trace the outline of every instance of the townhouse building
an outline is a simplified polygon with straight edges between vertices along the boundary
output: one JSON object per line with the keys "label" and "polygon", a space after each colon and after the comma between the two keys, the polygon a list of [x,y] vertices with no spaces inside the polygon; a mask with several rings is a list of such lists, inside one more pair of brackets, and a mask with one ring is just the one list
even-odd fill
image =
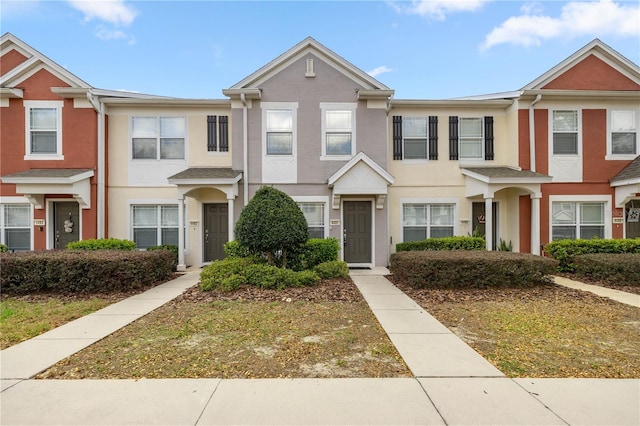
{"label": "townhouse building", "polygon": [[[640,68],[597,39],[518,91],[445,100],[396,99],[392,90],[312,38],[307,38],[223,92],[224,99],[181,99],[102,90],[90,87],[9,34],[2,43],[2,204],[10,213],[16,205],[26,206],[30,216],[22,221],[25,245],[13,249],[55,248],[57,204],[67,198],[87,215],[78,238],[105,236],[135,240],[140,249],[161,244],[178,244],[180,267],[203,264],[224,257],[223,244],[234,239],[234,226],[242,209],[261,186],[273,186],[292,196],[304,212],[311,236],[338,238],[342,257],[351,267],[386,266],[396,243],[433,237],[484,234],[488,251],[509,243],[515,251],[541,254],[545,243],[558,238],[636,238],[640,232],[640,150],[637,124],[640,117]],[[64,159],[32,161],[27,151],[34,129],[24,117],[36,98],[64,103]],[[19,71],[5,72],[31,57],[15,50],[37,56],[60,81],[44,81],[34,96]],[[12,234],[11,214],[3,214],[3,242]],[[23,116],[19,132],[3,112]],[[93,152],[74,163],[72,152],[81,149]],[[81,195],[76,181],[89,186],[89,196]],[[39,234],[39,218],[52,228]],[[82,109],[86,115],[76,117],[71,106]],[[63,176],[61,170],[84,170]],[[75,137],[83,146],[74,146]]]}

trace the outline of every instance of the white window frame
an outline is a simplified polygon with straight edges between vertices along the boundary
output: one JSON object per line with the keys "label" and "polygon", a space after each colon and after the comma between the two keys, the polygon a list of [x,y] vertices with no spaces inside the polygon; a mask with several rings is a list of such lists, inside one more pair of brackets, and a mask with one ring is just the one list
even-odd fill
{"label": "white window frame", "polygon": [[[607,111],[606,127],[607,125],[607,149],[606,160],[634,160],[640,153],[640,109],[635,109],[627,107],[623,107],[619,108],[609,108]],[[636,139],[635,154],[613,154],[613,137],[614,129],[612,128],[613,118],[613,112],[633,112],[635,128]]]}
{"label": "white window frame", "polygon": [[[158,244],[163,244],[161,240],[162,235],[161,216],[161,211],[160,206],[174,206],[179,208],[179,203],[177,203],[176,199],[132,199],[128,201],[128,220],[127,227],[130,240],[135,242],[134,235],[133,210],[134,206],[156,207],[156,212],[158,219],[158,223],[156,227],[156,240]],[[184,204],[184,222],[183,227],[185,246],[185,251],[189,244],[188,240],[189,234],[186,223],[187,213],[187,203]]]}
{"label": "white window frame", "polygon": [[[458,157],[460,162],[468,162],[472,163],[484,161],[485,159],[485,141],[484,116],[458,116]],[[479,156],[475,157],[467,157],[463,156],[462,149],[462,143],[463,139],[476,139],[477,135],[473,137],[469,136],[466,137],[462,135],[462,121],[465,120],[470,120],[468,119],[479,120],[480,122],[480,127],[481,131],[480,140],[480,152]]]}
{"label": "white window frame", "polygon": [[[187,152],[188,142],[188,121],[185,116],[163,115],[131,115],[129,122],[129,137],[130,159],[134,162],[149,162],[153,161],[174,162],[183,162],[187,160],[188,156]],[[170,119],[168,118],[182,119],[184,123],[183,148],[183,158],[161,158],[161,142],[162,136],[160,132],[160,125],[161,119]],[[135,118],[155,119],[156,137],[156,153],[155,158],[134,158],[134,148],[133,144],[134,136],[134,127],[133,123]]]}
{"label": "white window frame", "polygon": [[[356,119],[357,103],[327,103],[323,102],[320,103],[321,117],[321,137],[322,143],[321,160],[336,161],[348,161],[356,154]],[[327,121],[326,117],[329,111],[351,111],[351,150],[350,154],[342,155],[327,155],[327,142],[326,138],[327,132]]]}
{"label": "white window frame", "polygon": [[29,250],[34,250],[34,241],[33,212],[33,205],[28,202],[24,197],[10,196],[8,197],[0,197],[0,243],[7,245],[5,234],[5,230],[8,229],[5,222],[5,206],[12,205],[19,205],[28,207],[29,214],[27,227],[20,227],[16,229],[24,229],[29,228],[30,241]]}
{"label": "white window frame", "polygon": [[[553,204],[557,202],[576,203],[580,204],[585,203],[604,203],[604,239],[608,239],[612,238],[612,218],[611,214],[612,198],[610,195],[551,195],[549,198],[549,217],[548,215],[549,230],[548,241],[553,241]],[[579,212],[576,212],[576,226],[576,238],[580,238],[579,233]]]}
{"label": "white window frame", "polygon": [[[62,135],[62,109],[64,106],[64,101],[22,101],[25,109],[25,151],[24,160],[64,160],[62,146],[63,142]],[[56,109],[56,134],[56,153],[31,153],[31,110],[39,108]]]}
{"label": "white window frame", "polygon": [[[411,164],[426,163],[429,159],[430,152],[429,151],[429,116],[402,116],[402,158],[403,162]],[[406,151],[406,147],[405,143],[408,138],[408,140],[417,139],[423,139],[418,137],[407,137],[404,126],[407,119],[411,120],[416,119],[423,119],[425,122],[425,133],[424,137],[426,146],[425,157],[423,158],[405,158]]]}
{"label": "white window frame", "polygon": [[330,212],[329,205],[329,197],[325,196],[293,196],[291,197],[298,205],[303,203],[316,204],[323,204],[323,213],[324,219],[323,230],[324,238],[328,238],[330,229],[329,224],[330,223],[329,216]]}
{"label": "white window frame", "polygon": [[[453,236],[459,235],[459,199],[455,198],[401,198],[399,205],[400,210],[399,215],[399,241],[404,242],[404,208],[405,204],[437,205],[453,205]],[[430,227],[428,224],[428,235],[430,234]]]}
{"label": "white window frame", "polygon": [[[582,153],[582,110],[579,108],[565,107],[567,108],[559,108],[549,109],[549,155],[555,157],[561,157],[570,158],[581,157]],[[576,133],[576,153],[562,153],[556,154],[554,151],[554,133]],[[577,127],[575,132],[561,131],[556,132],[554,128],[554,112],[566,112],[571,111],[576,113],[577,119]]]}

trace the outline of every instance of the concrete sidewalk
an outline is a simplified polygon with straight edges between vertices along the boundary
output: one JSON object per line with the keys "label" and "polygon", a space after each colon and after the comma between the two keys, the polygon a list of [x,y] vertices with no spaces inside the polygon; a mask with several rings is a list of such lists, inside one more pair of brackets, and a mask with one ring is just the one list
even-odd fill
{"label": "concrete sidewalk", "polygon": [[210,379],[103,380],[35,380],[29,379],[42,370],[167,302],[198,281],[198,269],[175,280],[89,315],[36,338],[0,352],[2,382],[0,424],[75,425],[99,424],[108,425],[311,424],[412,425],[640,425],[640,380],[552,379],[509,379],[383,277],[384,271],[353,271],[352,278],[415,377],[380,379],[285,379],[232,380]]}

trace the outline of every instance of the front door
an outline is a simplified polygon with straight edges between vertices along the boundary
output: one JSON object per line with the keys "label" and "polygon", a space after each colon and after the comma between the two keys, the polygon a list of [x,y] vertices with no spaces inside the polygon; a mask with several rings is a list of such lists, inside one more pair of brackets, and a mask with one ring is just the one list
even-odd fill
{"label": "front door", "polygon": [[68,243],[79,240],[80,219],[79,216],[79,206],[77,202],[55,202],[53,206],[54,208],[54,249],[65,249]]}
{"label": "front door", "polygon": [[344,262],[351,264],[368,264],[372,263],[372,213],[370,201],[345,201],[343,204],[343,220],[344,226],[343,233],[344,255]]}
{"label": "front door", "polygon": [[[474,236],[479,235],[483,237],[486,235],[485,206],[485,202],[473,202],[472,206],[473,222],[473,226],[472,230]],[[497,225],[498,221],[497,214],[497,202],[492,202],[492,226],[493,230],[492,235],[492,249],[496,251],[497,243]]]}
{"label": "front door", "polygon": [[204,204],[203,209],[204,226],[203,227],[203,262],[208,262],[225,258],[224,245],[228,240],[229,233],[228,230],[228,204],[217,203],[215,204]]}
{"label": "front door", "polygon": [[640,237],[640,200],[631,200],[626,204],[625,209],[625,217],[626,227],[625,234],[626,238],[636,238]]}

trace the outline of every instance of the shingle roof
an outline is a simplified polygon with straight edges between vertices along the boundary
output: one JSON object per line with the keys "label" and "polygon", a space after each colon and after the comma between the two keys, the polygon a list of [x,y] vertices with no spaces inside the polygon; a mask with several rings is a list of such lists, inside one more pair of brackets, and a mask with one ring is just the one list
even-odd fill
{"label": "shingle roof", "polygon": [[4,178],[69,178],[88,172],[93,170],[91,169],[32,169],[29,170],[2,176]]}
{"label": "shingle roof", "polygon": [[191,180],[196,179],[200,180],[213,179],[233,179],[242,174],[242,171],[234,170],[230,168],[206,167],[193,167],[182,171],[168,178],[174,180]]}
{"label": "shingle roof", "polygon": [[546,178],[550,176],[528,170],[520,170],[504,166],[502,167],[464,167],[465,170],[492,178]]}
{"label": "shingle roof", "polygon": [[612,182],[636,179],[640,179],[640,154],[629,164],[624,168],[615,176],[609,181]]}

